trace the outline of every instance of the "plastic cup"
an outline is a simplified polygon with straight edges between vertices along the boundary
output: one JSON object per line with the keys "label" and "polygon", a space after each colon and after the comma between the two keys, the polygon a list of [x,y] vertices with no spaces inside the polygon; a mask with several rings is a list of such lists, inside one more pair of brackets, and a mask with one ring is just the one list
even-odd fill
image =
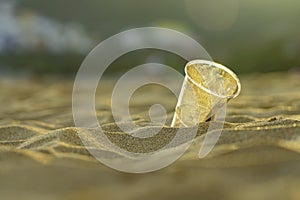
{"label": "plastic cup", "polygon": [[171,127],[186,127],[195,126],[202,122],[204,122],[215,117],[220,109],[230,100],[238,96],[241,90],[241,84],[236,74],[226,67],[220,64],[211,61],[203,60],[194,60],[187,63],[185,67],[185,77],[177,104],[172,122]]}

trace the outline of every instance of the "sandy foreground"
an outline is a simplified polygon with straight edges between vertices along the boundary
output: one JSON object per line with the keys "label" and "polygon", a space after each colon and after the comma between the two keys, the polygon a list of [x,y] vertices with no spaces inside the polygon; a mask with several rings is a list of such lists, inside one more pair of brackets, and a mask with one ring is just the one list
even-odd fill
{"label": "sandy foreground", "polygon": [[[300,199],[300,76],[293,74],[266,74],[264,75],[250,75],[241,77],[243,89],[241,95],[229,103],[223,132],[212,152],[203,159],[199,159],[197,155],[207,131],[210,122],[201,123],[192,145],[182,157],[170,166],[155,172],[144,174],[132,174],[120,172],[109,168],[95,159],[84,146],[78,134],[78,130],[74,125],[72,113],[72,94],[73,80],[65,80],[54,78],[44,79],[0,78],[0,199],[36,199],[40,200],[57,199],[71,200],[76,199],[225,199],[235,200],[248,199]],[[143,143],[126,136],[115,124],[110,110],[111,81],[105,80],[100,89],[96,105],[98,119],[109,138],[116,144],[131,152],[146,152],[164,145],[177,130],[166,126],[154,137]],[[148,108],[154,103],[163,103],[168,113],[168,124],[172,118],[176,99],[171,93],[161,87],[147,86],[137,92],[131,103],[132,118],[138,125],[142,126],[141,131],[155,130],[156,126],[149,126]],[[99,147],[98,151],[106,151],[108,155],[113,154],[112,150]]]}

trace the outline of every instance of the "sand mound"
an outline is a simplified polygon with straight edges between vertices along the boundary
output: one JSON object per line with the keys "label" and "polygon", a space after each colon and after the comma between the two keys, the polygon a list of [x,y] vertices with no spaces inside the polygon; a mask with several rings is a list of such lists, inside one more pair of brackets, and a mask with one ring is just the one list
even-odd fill
{"label": "sand mound", "polygon": [[[125,174],[110,169],[96,160],[89,151],[99,151],[108,158],[115,159],[126,156],[100,143],[96,146],[84,146],[79,133],[81,129],[74,127],[71,104],[72,81],[56,81],[2,80],[0,86],[2,94],[0,98],[1,105],[0,110],[0,175],[0,199],[100,199],[107,199],[111,198],[118,199],[163,199],[170,198],[174,199],[203,197],[205,199],[253,199],[258,196],[268,198],[279,199],[287,195],[293,195],[294,199],[300,198],[300,194],[297,189],[300,185],[300,105],[300,85],[298,77],[286,74],[268,74],[242,77],[243,91],[240,97],[230,102],[223,131],[214,149],[206,158],[199,160],[198,153],[205,136],[214,133],[207,130],[211,122],[201,123],[191,146],[180,160],[165,169],[150,174],[138,175]],[[125,133],[114,123],[109,106],[109,95],[110,81],[107,81],[106,95],[101,94],[104,100],[97,103],[97,114],[103,130],[107,137],[115,144],[130,152],[143,153],[151,152],[161,148],[170,142],[176,133],[177,129],[168,127],[150,126],[148,114],[145,108],[162,95],[170,95],[160,100],[167,108],[169,122],[173,115],[174,97],[165,91],[160,89],[153,93],[142,93],[143,97],[132,103],[132,115],[136,124],[141,127],[134,133],[138,135],[148,132],[159,132],[148,139],[138,139]],[[186,142],[183,138],[177,145]],[[191,128],[185,128],[187,134]],[[284,184],[287,189],[283,189]]]}

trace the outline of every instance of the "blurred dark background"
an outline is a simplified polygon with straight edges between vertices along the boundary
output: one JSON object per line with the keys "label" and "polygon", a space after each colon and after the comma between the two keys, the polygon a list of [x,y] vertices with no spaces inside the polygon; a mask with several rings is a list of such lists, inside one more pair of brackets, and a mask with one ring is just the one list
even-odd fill
{"label": "blurred dark background", "polygon": [[[75,74],[84,58],[90,50],[100,42],[113,35],[130,28],[150,26],[157,26],[171,28],[186,33],[201,43],[209,53],[213,59],[228,66],[238,73],[246,73],[299,70],[300,62],[300,0],[221,0],[154,0],[150,1],[128,0],[88,0],[84,1],[72,0],[55,0],[47,1],[25,0],[0,0],[0,73],[7,74],[19,72],[37,74]],[[114,73],[123,71],[138,64],[144,63],[157,55],[162,56],[163,63],[173,66],[179,70],[183,68],[185,61],[172,54],[155,50],[144,50],[136,52],[132,52],[120,58],[113,63],[110,71]]]}

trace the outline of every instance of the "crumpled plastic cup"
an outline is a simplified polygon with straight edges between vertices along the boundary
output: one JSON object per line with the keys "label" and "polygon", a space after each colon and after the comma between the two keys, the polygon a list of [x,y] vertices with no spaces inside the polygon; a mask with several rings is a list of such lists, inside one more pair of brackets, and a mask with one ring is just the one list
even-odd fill
{"label": "crumpled plastic cup", "polygon": [[217,115],[219,110],[230,100],[238,96],[241,90],[241,84],[239,79],[236,74],[226,67],[218,63],[205,60],[194,60],[187,63],[185,67],[185,74],[186,74],[180,94],[177,104],[172,122],[171,127],[186,127],[195,126],[202,122],[212,119]]}

